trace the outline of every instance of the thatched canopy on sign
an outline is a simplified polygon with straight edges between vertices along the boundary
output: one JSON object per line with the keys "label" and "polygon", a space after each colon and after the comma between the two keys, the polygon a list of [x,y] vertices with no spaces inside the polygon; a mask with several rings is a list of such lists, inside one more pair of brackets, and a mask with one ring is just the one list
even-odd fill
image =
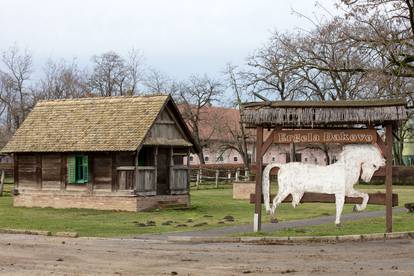
{"label": "thatched canopy on sign", "polygon": [[393,99],[391,100],[366,100],[344,101],[286,101],[258,102],[246,103],[243,105],[245,109],[243,121],[249,126],[253,127],[259,125],[267,127],[281,126],[297,128],[318,127],[342,127],[351,126],[355,124],[366,124],[370,125],[383,124],[389,122],[397,123],[406,119],[406,101],[399,99]]}

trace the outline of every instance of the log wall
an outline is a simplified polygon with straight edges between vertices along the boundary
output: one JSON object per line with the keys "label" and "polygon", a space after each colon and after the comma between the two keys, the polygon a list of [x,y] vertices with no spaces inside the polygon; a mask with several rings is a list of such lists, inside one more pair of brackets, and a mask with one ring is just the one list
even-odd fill
{"label": "log wall", "polygon": [[61,171],[62,161],[61,154],[55,153],[50,154],[43,154],[39,157],[41,157],[41,163],[42,181],[41,185],[43,189],[47,189],[60,190],[62,181],[62,169]]}
{"label": "log wall", "polygon": [[17,172],[15,177],[17,186],[21,189],[67,190],[74,191],[80,191],[87,190],[89,184],[91,190],[108,191],[119,190],[116,167],[123,166],[134,166],[134,153],[116,152],[118,153],[88,153],[89,163],[89,173],[90,181],[86,184],[69,184],[67,181],[67,157],[72,153],[32,153],[16,154],[16,163],[14,171]]}
{"label": "log wall", "polygon": [[33,154],[19,154],[17,158],[18,160],[18,186],[21,187],[28,188],[32,188],[36,189],[41,187],[41,183],[39,183],[38,175],[38,167],[39,165],[37,161],[37,155]]}
{"label": "log wall", "polygon": [[90,157],[91,160],[93,157],[93,189],[100,190],[105,190],[112,191],[112,162],[113,162],[111,154],[95,154]]}
{"label": "log wall", "polygon": [[[67,168],[67,158],[74,153],[34,153],[16,154],[16,180],[17,186],[20,192],[27,190],[49,190],[75,192],[108,192],[127,191],[131,192],[137,188],[137,192],[141,195],[146,196],[160,194],[184,194],[188,193],[188,166],[183,163],[184,149],[177,149],[176,152],[169,148],[162,148],[167,154],[162,162],[158,162],[159,170],[155,161],[155,156],[158,151],[148,147],[142,149],[144,156],[143,160],[145,164],[138,167],[138,187],[135,186],[135,160],[136,154],[132,152],[98,153],[87,153],[89,164],[89,181],[86,183],[68,183]],[[161,173],[160,168],[164,166],[165,181],[163,182],[169,192],[163,193],[157,193],[157,189]],[[173,161],[169,156],[174,155]]]}

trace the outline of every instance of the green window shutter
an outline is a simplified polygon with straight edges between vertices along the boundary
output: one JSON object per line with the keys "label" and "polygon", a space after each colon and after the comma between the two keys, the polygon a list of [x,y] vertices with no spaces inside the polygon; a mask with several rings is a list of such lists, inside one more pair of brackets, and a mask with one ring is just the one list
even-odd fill
{"label": "green window shutter", "polygon": [[88,178],[88,174],[89,176],[88,172],[89,168],[88,167],[88,157],[87,155],[83,155],[82,165],[83,173],[83,183],[87,183],[89,179]]}
{"label": "green window shutter", "polygon": [[76,161],[75,156],[68,156],[67,161],[67,171],[68,183],[76,183]]}

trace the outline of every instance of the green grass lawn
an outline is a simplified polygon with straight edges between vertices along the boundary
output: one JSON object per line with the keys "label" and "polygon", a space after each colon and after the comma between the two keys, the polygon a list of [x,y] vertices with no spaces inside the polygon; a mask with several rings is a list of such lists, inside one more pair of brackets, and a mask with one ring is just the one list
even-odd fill
{"label": "green grass lawn", "polygon": [[[295,228],[272,232],[250,233],[242,233],[236,235],[251,236],[278,236],[282,237],[287,236],[332,236],[341,235],[360,234],[383,233],[385,230],[385,218],[370,218],[347,222],[342,222],[342,227],[338,228],[334,225],[334,222],[320,225],[301,228]],[[404,213],[406,212],[393,215],[393,232],[414,231],[414,213]],[[399,199],[399,206],[402,207],[405,203],[414,202],[414,186],[399,186],[395,185],[393,188],[393,193],[398,193]],[[357,185],[355,189],[370,193],[374,193],[378,191],[385,192],[385,185]],[[384,208],[383,206],[368,206],[366,210],[380,210]],[[349,208],[353,205],[346,205],[346,212],[349,212]],[[330,206],[334,204],[326,204]],[[333,210],[331,214],[335,214]]]}
{"label": "green grass lawn", "polygon": [[[46,230],[54,232],[63,231],[76,231],[82,236],[100,236],[104,237],[136,235],[150,233],[160,233],[178,231],[191,231],[231,225],[251,223],[253,215],[253,206],[245,200],[232,200],[232,190],[227,188],[219,189],[191,190],[191,208],[187,210],[168,210],[136,213],[130,212],[104,211],[84,209],[23,208],[19,207],[12,207],[12,198],[9,192],[12,186],[7,186],[5,195],[0,198],[0,228]],[[311,203],[301,205],[294,209],[291,205],[286,203],[281,205],[278,209],[278,219],[282,221],[309,218],[335,214],[335,204],[323,204]],[[400,194],[400,206],[405,202],[414,202],[414,186],[396,186],[394,191]],[[383,231],[384,223],[379,218],[377,223],[370,222],[373,226],[355,224],[355,228],[375,228],[378,223],[378,232]],[[404,224],[407,218],[408,223],[405,227],[414,229],[414,221],[410,220],[410,215],[402,215],[401,219]],[[359,188],[372,192],[376,190],[383,190],[383,186],[360,186]],[[145,223],[150,220],[155,222],[157,226],[137,227],[137,223]],[[235,217],[235,222],[218,223],[227,215]],[[367,210],[379,210],[385,208],[382,206],[368,206]],[[353,205],[346,205],[344,212],[348,213],[352,211]],[[330,231],[329,225],[324,228],[311,231]],[[270,218],[264,214],[262,222],[268,222]],[[175,221],[170,225],[161,225],[167,221]],[[193,226],[204,222],[208,224],[200,227]],[[347,231],[348,227],[343,227],[340,231]],[[184,224],[187,226],[176,227],[180,224]],[[296,234],[308,235],[308,232]],[[187,222],[190,218],[193,222]]]}
{"label": "green grass lawn", "polygon": [[[384,233],[385,229],[385,218],[372,218],[368,219],[363,219],[355,221],[345,222],[342,223],[342,227],[338,228],[332,223],[300,228],[295,228],[272,232],[250,233],[245,233],[234,235],[237,236],[276,236],[280,237],[289,236],[335,236],[340,235],[361,234]],[[414,213],[403,213],[401,214],[394,215],[393,220],[393,231],[395,232],[414,231]]]}

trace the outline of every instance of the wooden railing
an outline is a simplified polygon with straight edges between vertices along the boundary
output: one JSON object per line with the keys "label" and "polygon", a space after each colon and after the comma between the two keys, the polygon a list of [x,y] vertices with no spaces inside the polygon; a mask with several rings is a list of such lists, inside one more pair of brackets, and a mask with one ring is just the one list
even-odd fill
{"label": "wooden railing", "polygon": [[156,195],[156,167],[152,166],[139,166],[138,169],[138,185],[137,190],[139,194],[144,195]]}
{"label": "wooden railing", "polygon": [[117,168],[117,172],[118,176],[117,177],[118,189],[121,190],[133,190],[135,186],[135,167],[133,166],[122,166],[124,167],[119,167]]}
{"label": "wooden railing", "polygon": [[187,166],[181,165],[170,166],[170,186],[171,194],[183,194],[188,192],[189,184],[188,173],[189,175],[189,169]]}
{"label": "wooden railing", "polygon": [[[138,166],[138,185],[137,190],[139,194],[146,195],[156,195],[156,177],[155,172],[156,170],[154,166]],[[118,178],[118,186],[119,190],[134,190],[135,188],[136,168],[133,166],[122,166],[117,168]]]}
{"label": "wooden railing", "polygon": [[13,164],[14,163],[0,163],[0,170],[5,172],[5,177],[13,178],[14,169]]}

